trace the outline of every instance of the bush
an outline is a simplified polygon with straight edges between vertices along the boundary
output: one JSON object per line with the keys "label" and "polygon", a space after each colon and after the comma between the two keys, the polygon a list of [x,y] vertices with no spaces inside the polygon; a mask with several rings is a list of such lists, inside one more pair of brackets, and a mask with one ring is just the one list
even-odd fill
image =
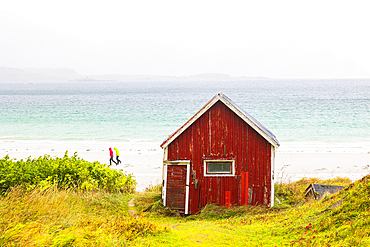
{"label": "bush", "polygon": [[19,185],[27,189],[31,189],[37,186],[45,189],[54,185],[60,188],[69,188],[76,187],[86,190],[103,189],[109,191],[134,192],[136,186],[136,182],[131,174],[125,174],[121,170],[117,171],[97,162],[92,163],[79,158],[76,153],[69,158],[67,150],[63,158],[52,158],[48,155],[34,159],[29,158],[25,160],[18,161],[10,159],[8,155],[0,160],[0,192],[4,192],[10,188]]}

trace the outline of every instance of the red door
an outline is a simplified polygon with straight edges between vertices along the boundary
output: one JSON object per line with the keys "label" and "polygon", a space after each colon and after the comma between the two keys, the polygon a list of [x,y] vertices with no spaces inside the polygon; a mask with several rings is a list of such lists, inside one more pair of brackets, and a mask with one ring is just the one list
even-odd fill
{"label": "red door", "polygon": [[167,168],[167,177],[166,200],[166,206],[167,206],[174,209],[178,209],[181,211],[180,212],[185,210],[186,190],[186,184],[187,166],[185,165],[168,165]]}

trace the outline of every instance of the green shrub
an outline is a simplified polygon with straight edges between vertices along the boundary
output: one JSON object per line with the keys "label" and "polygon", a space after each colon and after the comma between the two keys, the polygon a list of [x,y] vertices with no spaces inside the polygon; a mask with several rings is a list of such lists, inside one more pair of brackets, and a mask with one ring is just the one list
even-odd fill
{"label": "green shrub", "polygon": [[78,157],[76,153],[69,158],[67,150],[63,158],[52,158],[48,155],[34,159],[20,160],[18,161],[10,159],[8,155],[0,160],[0,192],[3,192],[16,185],[20,185],[28,189],[32,189],[38,186],[45,189],[55,185],[59,188],[69,188],[76,187],[86,190],[103,189],[110,191],[133,192],[136,187],[136,182],[131,174],[126,174],[119,170],[112,169],[98,162],[88,162]]}

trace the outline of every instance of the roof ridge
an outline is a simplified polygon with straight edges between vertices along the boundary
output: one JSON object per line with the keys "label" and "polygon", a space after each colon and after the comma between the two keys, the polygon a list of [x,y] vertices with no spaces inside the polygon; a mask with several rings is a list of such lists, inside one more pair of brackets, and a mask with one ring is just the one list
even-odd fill
{"label": "roof ridge", "polygon": [[274,146],[280,146],[280,145],[275,135],[258,121],[253,117],[241,108],[234,103],[233,101],[220,91],[209,101],[194,115],[184,124],[178,129],[166,138],[160,146],[163,147],[168,145],[188,127],[200,117],[205,112],[218,101],[222,102],[233,111],[246,122],[261,135]]}

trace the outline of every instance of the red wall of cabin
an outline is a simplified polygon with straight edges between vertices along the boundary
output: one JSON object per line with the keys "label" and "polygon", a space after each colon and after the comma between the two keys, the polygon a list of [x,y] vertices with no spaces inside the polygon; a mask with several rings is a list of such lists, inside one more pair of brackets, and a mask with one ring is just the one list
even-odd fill
{"label": "red wall of cabin", "polygon": [[[271,187],[271,144],[267,141],[237,115],[221,102],[219,101],[214,105],[191,125],[184,132],[168,145],[168,160],[191,160],[190,182],[189,195],[189,213],[196,213],[208,203],[214,203],[218,205],[225,205],[225,191],[231,191],[231,205],[241,205],[241,172],[248,172],[249,205],[266,205],[270,204]],[[205,159],[235,159],[235,177],[204,177],[203,164]],[[194,179],[198,179],[198,188],[195,189]]]}

